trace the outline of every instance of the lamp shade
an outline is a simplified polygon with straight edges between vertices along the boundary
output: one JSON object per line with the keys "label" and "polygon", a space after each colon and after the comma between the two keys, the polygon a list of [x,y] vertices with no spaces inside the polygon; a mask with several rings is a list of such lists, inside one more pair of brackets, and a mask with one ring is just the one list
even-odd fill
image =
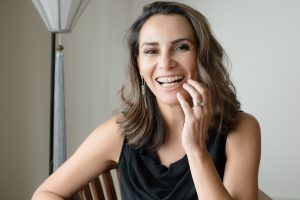
{"label": "lamp shade", "polygon": [[38,11],[42,19],[46,25],[49,31],[52,32],[68,33],[72,32],[73,28],[78,20],[81,14],[87,5],[90,1],[91,0],[32,0],[32,2]]}

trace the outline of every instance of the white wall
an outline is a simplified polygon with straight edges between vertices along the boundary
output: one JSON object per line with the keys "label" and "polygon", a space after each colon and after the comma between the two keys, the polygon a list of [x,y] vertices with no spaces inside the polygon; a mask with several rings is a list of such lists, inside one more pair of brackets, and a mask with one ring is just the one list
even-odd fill
{"label": "white wall", "polygon": [[127,63],[126,52],[123,42],[127,30],[130,24],[128,18],[130,8],[128,2],[115,0],[97,1],[95,0],[90,2],[87,8],[84,12],[74,30],[71,34],[62,34],[65,57],[65,75],[67,118],[68,149],[69,155],[73,152],[87,135],[97,126],[112,116],[112,111],[117,107],[119,100],[117,93],[121,86],[125,76],[124,71]]}

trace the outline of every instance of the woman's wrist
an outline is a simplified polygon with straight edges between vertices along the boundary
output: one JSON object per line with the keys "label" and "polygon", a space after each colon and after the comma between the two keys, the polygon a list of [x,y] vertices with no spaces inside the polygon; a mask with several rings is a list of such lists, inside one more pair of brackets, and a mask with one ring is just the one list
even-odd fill
{"label": "woman's wrist", "polygon": [[199,159],[203,159],[204,158],[208,155],[209,155],[206,145],[188,145],[185,149],[185,151],[188,157],[195,157],[195,156],[199,158]]}

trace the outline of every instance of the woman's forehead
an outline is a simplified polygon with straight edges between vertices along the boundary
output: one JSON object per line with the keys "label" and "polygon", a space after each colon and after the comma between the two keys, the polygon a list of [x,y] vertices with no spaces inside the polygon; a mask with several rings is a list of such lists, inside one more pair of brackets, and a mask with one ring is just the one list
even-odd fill
{"label": "woman's forehead", "polygon": [[139,36],[140,45],[146,42],[158,42],[158,43],[162,42],[173,41],[177,40],[181,38],[186,38],[192,41],[194,41],[194,31],[191,25],[188,20],[184,17],[180,15],[175,14],[173,15],[166,15],[158,14],[160,15],[155,15],[150,17],[145,23],[142,27]]}

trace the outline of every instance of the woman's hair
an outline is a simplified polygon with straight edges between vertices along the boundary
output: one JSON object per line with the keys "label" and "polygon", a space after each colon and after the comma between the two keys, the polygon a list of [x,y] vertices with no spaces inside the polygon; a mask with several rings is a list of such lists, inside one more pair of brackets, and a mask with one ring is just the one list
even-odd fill
{"label": "woman's hair", "polygon": [[211,29],[206,18],[201,13],[194,9],[183,4],[174,2],[155,1],[154,3],[144,6],[142,13],[134,22],[129,30],[128,35],[127,42],[129,50],[129,62],[127,68],[127,81],[122,87],[120,91],[122,102],[120,109],[122,116],[117,122],[124,131],[124,135],[128,142],[137,148],[143,146],[150,149],[155,150],[164,143],[166,131],[165,124],[158,107],[155,96],[150,89],[146,88],[146,94],[143,96],[141,92],[141,86],[142,82],[138,67],[137,58],[139,54],[139,37],[140,31],[145,22],[152,16],[157,14],[168,15],[176,14],[185,17],[191,25],[195,33],[197,50],[197,62],[200,81],[210,90],[212,97],[213,116],[211,126],[218,127],[219,132],[226,132],[234,128],[237,120],[237,115],[240,108],[240,104],[236,97],[235,89],[224,66],[223,62],[227,57],[223,49],[212,34]]}

